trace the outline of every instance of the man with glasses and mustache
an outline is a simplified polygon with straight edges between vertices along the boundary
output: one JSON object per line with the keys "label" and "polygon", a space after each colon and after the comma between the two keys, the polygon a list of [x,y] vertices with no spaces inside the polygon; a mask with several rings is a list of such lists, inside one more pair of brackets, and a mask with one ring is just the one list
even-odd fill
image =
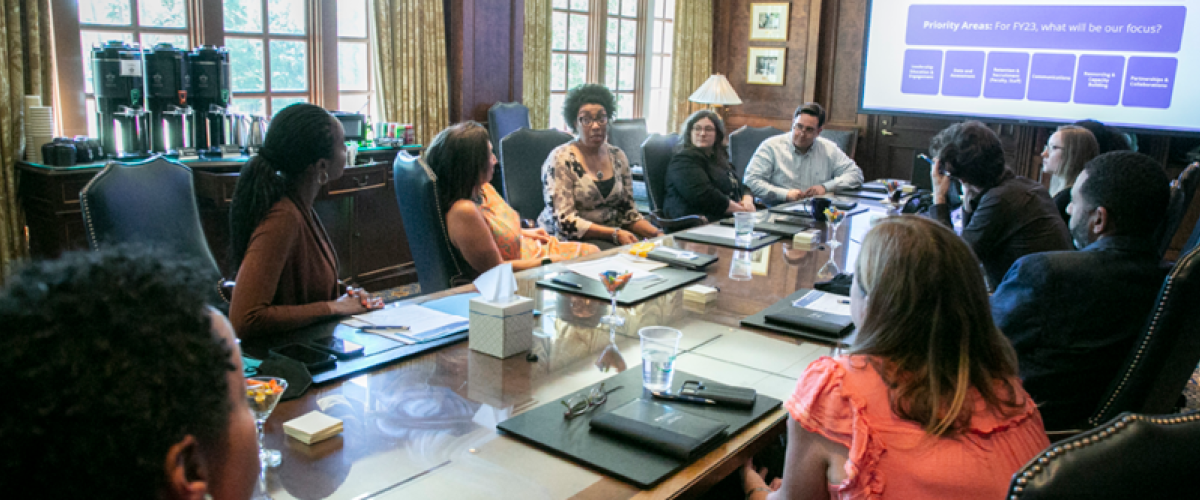
{"label": "man with glasses and mustache", "polygon": [[853,189],[862,185],[863,175],[860,167],[831,141],[819,136],[825,122],[825,112],[819,104],[811,102],[798,107],[794,113],[792,132],[766,139],[759,147],[745,172],[745,183],[756,196],[769,206],[825,194],[838,189]]}

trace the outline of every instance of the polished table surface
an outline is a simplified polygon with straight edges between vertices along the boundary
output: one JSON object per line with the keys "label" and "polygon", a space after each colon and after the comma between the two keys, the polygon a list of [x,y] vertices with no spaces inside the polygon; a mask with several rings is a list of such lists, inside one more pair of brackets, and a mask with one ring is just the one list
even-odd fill
{"label": "polished table surface", "polygon": [[[607,302],[536,287],[536,280],[565,270],[561,263],[517,273],[519,294],[533,298],[542,315],[536,320],[532,363],[523,354],[502,360],[470,350],[466,341],[388,365],[344,381],[311,388],[301,399],[280,403],[264,427],[266,447],[283,451],[283,464],[266,473],[268,489],[274,498],[444,498],[448,499],[683,498],[697,495],[728,474],[784,430],[785,410],[777,409],[653,489],[645,491],[496,431],[500,421],[543,404],[556,404],[564,395],[598,383],[627,367],[636,370],[640,364],[639,327],[665,324],[684,332],[675,368],[727,384],[753,387],[762,393],[785,401],[808,363],[832,351],[833,346],[737,326],[740,320],[815,282],[831,277],[830,245],[820,244],[803,251],[786,240],[754,252],[755,270],[750,281],[733,281],[728,276],[734,249],[682,241],[668,236],[662,239],[667,246],[719,255],[702,284],[719,287],[718,299],[704,306],[684,301],[681,288],[619,311],[626,320],[610,345],[609,328],[598,321],[610,309]],[[283,435],[282,422],[318,409],[344,420],[343,434],[310,447]],[[883,209],[874,208],[844,220],[834,238],[842,244],[831,251],[838,266],[851,269],[863,236]],[[412,303],[475,290],[471,285],[405,302]],[[589,258],[612,255],[619,248]],[[822,242],[828,237],[822,223]]]}

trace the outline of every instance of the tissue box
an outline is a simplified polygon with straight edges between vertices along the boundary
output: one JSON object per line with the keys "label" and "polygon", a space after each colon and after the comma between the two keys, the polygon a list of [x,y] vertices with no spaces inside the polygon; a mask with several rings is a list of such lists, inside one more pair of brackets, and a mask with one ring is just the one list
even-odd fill
{"label": "tissue box", "polygon": [[533,314],[533,299],[518,296],[513,302],[498,304],[478,299],[471,299],[469,307],[470,312],[469,323],[469,345],[470,349],[499,358],[506,358],[518,353],[528,351],[532,348]]}

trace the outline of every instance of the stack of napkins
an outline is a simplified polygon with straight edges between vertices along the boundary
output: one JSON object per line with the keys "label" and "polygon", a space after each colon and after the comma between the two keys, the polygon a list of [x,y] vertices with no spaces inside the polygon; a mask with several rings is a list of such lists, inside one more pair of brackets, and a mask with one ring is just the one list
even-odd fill
{"label": "stack of napkins", "polygon": [[793,237],[793,246],[799,248],[803,249],[811,247],[815,244],[820,243],[819,235],[819,231],[815,229],[809,229],[795,234]]}
{"label": "stack of napkins", "polygon": [[703,285],[692,285],[684,288],[684,300],[701,304],[706,304],[716,300],[718,291],[716,288]]}
{"label": "stack of napkins", "polygon": [[315,410],[300,417],[291,420],[283,424],[284,430],[286,434],[308,445],[328,439],[339,434],[343,431],[343,424],[342,420],[327,415],[319,411]]}

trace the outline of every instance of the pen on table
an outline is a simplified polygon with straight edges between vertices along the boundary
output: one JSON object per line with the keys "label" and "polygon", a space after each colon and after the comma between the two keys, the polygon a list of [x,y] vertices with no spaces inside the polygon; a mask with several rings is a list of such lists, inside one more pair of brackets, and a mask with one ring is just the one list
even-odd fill
{"label": "pen on table", "polygon": [[644,286],[643,285],[643,290],[645,290],[666,282],[669,281],[665,278],[663,278],[658,280]]}
{"label": "pen on table", "polygon": [[715,405],[715,401],[710,399],[692,396],[681,395],[659,392],[651,392],[652,396],[657,399],[670,400]]}
{"label": "pen on table", "polygon": [[393,334],[383,330],[376,330],[372,328],[363,328],[363,332],[375,335],[407,345],[417,344],[418,342],[414,339],[403,337]]}
{"label": "pen on table", "polygon": [[564,279],[557,276],[551,279],[552,282],[571,288],[578,290],[582,290],[582,285]]}
{"label": "pen on table", "polygon": [[849,304],[851,303],[849,299],[838,299],[838,302],[841,304]]}

